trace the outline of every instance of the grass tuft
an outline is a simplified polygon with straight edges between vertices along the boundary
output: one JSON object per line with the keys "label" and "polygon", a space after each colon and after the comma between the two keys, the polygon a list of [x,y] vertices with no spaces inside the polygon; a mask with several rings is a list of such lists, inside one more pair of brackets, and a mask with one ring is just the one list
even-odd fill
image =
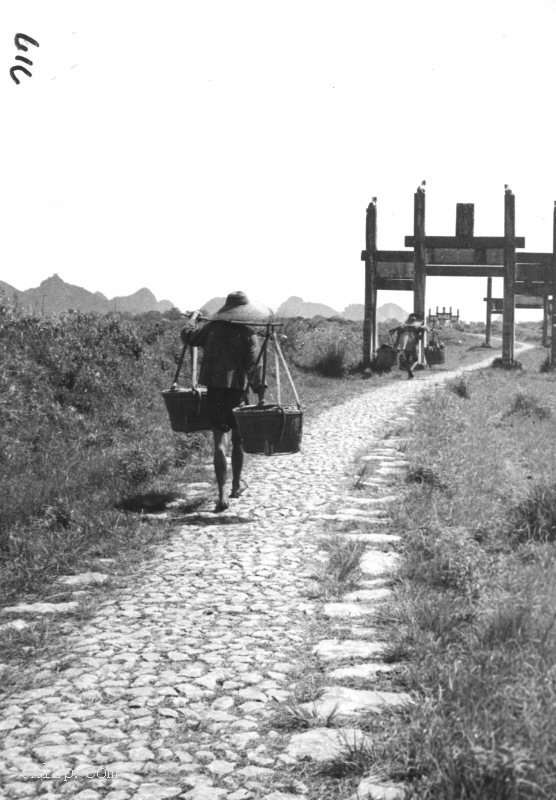
{"label": "grass tuft", "polygon": [[504,415],[506,417],[516,414],[524,415],[530,417],[540,420],[548,419],[551,415],[551,409],[540,403],[537,398],[526,393],[522,392],[518,392],[515,396],[512,404],[510,408]]}
{"label": "grass tuft", "polygon": [[321,577],[321,592],[324,597],[332,596],[337,597],[355,586],[361,574],[360,569],[360,562],[366,547],[364,542],[349,540],[337,534],[321,539],[320,546],[328,555],[328,559],[324,566]]}
{"label": "grass tuft", "polygon": [[508,535],[514,540],[520,543],[529,542],[540,542],[544,543],[556,541],[556,483],[543,481],[531,487],[527,496],[511,509],[508,515],[507,527]]}
{"label": "grass tuft", "polygon": [[447,382],[446,386],[447,390],[453,392],[457,396],[462,398],[469,399],[470,395],[468,382],[465,376],[461,375]]}
{"label": "grass tuft", "polygon": [[432,468],[419,465],[408,468],[405,479],[407,483],[415,483],[429,486],[437,488],[443,488],[444,485],[439,476],[437,471]]}

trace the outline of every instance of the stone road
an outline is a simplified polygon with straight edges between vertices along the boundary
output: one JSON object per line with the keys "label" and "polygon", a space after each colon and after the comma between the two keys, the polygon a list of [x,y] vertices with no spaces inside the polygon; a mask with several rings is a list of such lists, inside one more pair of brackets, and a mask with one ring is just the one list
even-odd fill
{"label": "stone road", "polygon": [[[249,458],[245,466],[249,490],[222,517],[208,513],[191,517],[130,580],[126,589],[108,591],[93,616],[65,634],[64,650],[72,661],[35,663],[32,685],[11,695],[1,708],[0,797],[135,800],[178,797],[193,800],[266,798],[270,800],[288,800],[307,790],[300,782],[295,789],[281,780],[285,769],[299,758],[328,758],[339,738],[362,736],[354,722],[359,712],[412,701],[392,692],[372,692],[373,675],[389,668],[379,661],[383,646],[364,625],[350,640],[311,642],[308,631],[317,606],[328,617],[361,624],[389,592],[383,578],[395,567],[394,538],[388,534],[387,507],[405,464],[396,438],[384,439],[386,429],[406,426],[421,391],[452,375],[421,373],[416,381],[385,382],[383,387],[324,412],[307,427],[300,455]],[[308,599],[306,590],[319,559],[318,541],[324,520],[363,520],[369,521],[365,533],[351,533],[354,538],[367,537],[368,547],[363,564],[366,581],[351,595],[321,608],[319,601]],[[323,659],[330,681],[314,712],[324,717],[332,707],[342,708],[340,731],[324,728],[290,735],[286,744],[270,724],[274,707],[287,698],[301,661],[312,653]],[[352,492],[354,458],[366,452],[375,469],[366,494]],[[361,784],[359,797],[401,798],[401,787],[366,783]],[[358,691],[341,686],[343,678],[354,674],[369,678],[369,689]]]}

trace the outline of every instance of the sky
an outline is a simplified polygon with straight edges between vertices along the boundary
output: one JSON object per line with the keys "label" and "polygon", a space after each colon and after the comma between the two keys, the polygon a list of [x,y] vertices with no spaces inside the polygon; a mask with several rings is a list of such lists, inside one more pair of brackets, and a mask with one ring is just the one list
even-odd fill
{"label": "sky", "polygon": [[[184,310],[199,307],[210,298],[241,290],[275,308],[291,294],[341,310],[350,303],[363,303],[365,210],[372,197],[378,197],[378,247],[402,250],[405,236],[413,233],[413,194],[423,178],[427,180],[427,235],[453,235],[456,202],[475,202],[475,235],[503,235],[504,187],[507,183],[516,195],[516,234],[526,238],[526,250],[552,250],[552,212],[556,194],[554,130],[554,42],[556,38],[556,0],[201,0],[27,0],[23,3],[3,1],[0,8],[0,56],[5,72],[2,80],[1,179],[0,279],[20,289],[34,287],[51,274],[109,297],[130,294],[144,286]],[[486,279],[428,279],[426,307],[458,307],[464,319],[484,319]],[[32,75],[14,84],[8,71],[16,62],[15,33],[31,35],[41,46],[28,48]],[[409,293],[379,292],[378,303],[394,302],[411,311]],[[494,281],[494,296],[502,296],[501,281]],[[538,316],[538,312],[518,312],[518,319]]]}

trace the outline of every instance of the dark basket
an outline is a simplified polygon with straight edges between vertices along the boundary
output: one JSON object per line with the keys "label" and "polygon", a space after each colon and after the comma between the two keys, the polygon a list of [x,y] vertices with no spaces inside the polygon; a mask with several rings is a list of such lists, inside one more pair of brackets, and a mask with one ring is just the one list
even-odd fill
{"label": "dark basket", "polygon": [[437,364],[445,364],[445,351],[443,347],[433,346],[428,346],[424,348],[425,358],[429,366]]}
{"label": "dark basket", "polygon": [[376,366],[378,371],[385,371],[390,369],[395,365],[397,358],[397,351],[392,345],[384,344],[378,348],[376,355]]}
{"label": "dark basket", "polygon": [[294,453],[299,452],[302,436],[302,410],[296,407],[276,405],[250,405],[237,408],[233,410],[244,451],[251,454],[263,454],[268,455]]}
{"label": "dark basket", "polygon": [[172,431],[186,433],[212,429],[206,410],[206,389],[187,389],[180,388],[163,391],[162,394],[170,419]]}

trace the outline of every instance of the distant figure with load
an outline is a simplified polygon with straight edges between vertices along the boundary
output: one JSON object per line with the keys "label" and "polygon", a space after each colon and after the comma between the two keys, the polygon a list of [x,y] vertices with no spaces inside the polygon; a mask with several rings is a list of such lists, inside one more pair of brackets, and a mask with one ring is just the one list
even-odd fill
{"label": "distant figure with load", "polygon": [[200,312],[195,312],[180,333],[184,344],[204,349],[199,383],[207,387],[206,401],[208,417],[212,427],[214,446],[214,467],[219,496],[215,509],[216,514],[229,508],[229,498],[226,491],[228,432],[231,431],[232,447],[232,477],[231,498],[238,498],[243,491],[241,479],[244,455],[239,434],[232,411],[236,407],[245,404],[249,386],[262,401],[265,388],[262,384],[262,366],[257,365],[259,350],[257,338],[249,323],[266,323],[272,316],[270,309],[260,304],[249,300],[246,294],[238,291],[229,294],[224,305],[210,317],[208,323],[200,328],[194,328]]}
{"label": "distant figure with load", "polygon": [[400,326],[389,331],[390,335],[396,334],[397,337],[393,347],[403,350],[405,367],[408,375],[408,380],[414,378],[414,367],[418,360],[418,345],[423,339],[423,335],[428,330],[424,323],[422,318],[418,314],[412,313],[408,317],[404,325]]}

